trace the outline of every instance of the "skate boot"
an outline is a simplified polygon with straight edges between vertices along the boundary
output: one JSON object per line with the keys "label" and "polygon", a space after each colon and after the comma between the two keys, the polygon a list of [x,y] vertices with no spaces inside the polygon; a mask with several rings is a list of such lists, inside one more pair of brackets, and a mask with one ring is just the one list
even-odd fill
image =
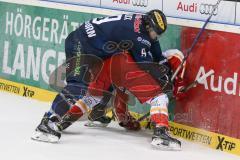
{"label": "skate boot", "polygon": [[167,127],[155,127],[154,129],[154,133],[153,135],[151,144],[156,148],[163,150],[181,150],[181,143],[180,141],[176,139],[171,137],[168,131]]}
{"label": "skate boot", "polygon": [[85,126],[90,127],[107,127],[110,122],[111,122],[112,118],[111,118],[107,116],[106,115],[106,104],[102,104],[100,103],[93,107],[92,111],[89,113],[88,118],[89,121],[85,124]]}
{"label": "skate boot", "polygon": [[102,116],[101,117],[94,120],[90,120],[90,117],[89,120],[85,125],[85,126],[90,127],[107,127],[109,123],[110,123],[112,119],[109,117],[104,115]]}
{"label": "skate boot", "polygon": [[47,113],[45,113],[43,118],[42,118],[41,122],[36,129],[34,134],[31,138],[31,139],[39,141],[47,142],[51,143],[55,143],[58,142],[61,136],[61,134],[58,129],[57,124],[59,121],[58,117],[54,115],[49,116],[49,114]]}

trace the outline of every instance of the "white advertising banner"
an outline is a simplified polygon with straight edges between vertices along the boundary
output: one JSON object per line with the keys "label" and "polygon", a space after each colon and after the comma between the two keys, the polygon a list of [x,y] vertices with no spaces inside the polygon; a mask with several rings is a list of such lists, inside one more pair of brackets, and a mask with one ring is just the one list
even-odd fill
{"label": "white advertising banner", "polygon": [[236,12],[236,24],[239,25],[240,25],[240,2],[237,3]]}
{"label": "white advertising banner", "polygon": [[121,10],[128,11],[143,12],[147,12],[153,9],[158,9],[162,10],[162,0],[101,0],[101,7],[105,8]]}
{"label": "white advertising banner", "polygon": [[[163,9],[164,13],[168,16],[179,18],[183,18],[190,19],[205,21],[210,15],[212,12],[214,7],[218,0],[163,0]],[[236,10],[235,6],[236,2],[226,1],[221,1],[212,18],[211,21],[214,22],[232,24],[236,23],[235,22],[235,10]]]}
{"label": "white advertising banner", "polygon": [[48,1],[61,3],[72,4],[82,5],[93,6],[100,7],[101,0],[45,0],[43,1]]}

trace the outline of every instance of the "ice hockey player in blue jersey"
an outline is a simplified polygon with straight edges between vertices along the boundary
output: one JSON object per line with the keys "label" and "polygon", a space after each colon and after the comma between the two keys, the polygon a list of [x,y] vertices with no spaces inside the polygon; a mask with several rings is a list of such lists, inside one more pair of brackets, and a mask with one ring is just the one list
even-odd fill
{"label": "ice hockey player in blue jersey", "polygon": [[[130,15],[124,14],[117,16],[98,18],[93,19],[84,23],[76,30],[69,34],[65,42],[66,62],[67,66],[66,71],[66,78],[67,84],[61,92],[57,95],[52,104],[50,111],[45,114],[40,124],[36,129],[36,131],[32,138],[36,140],[51,142],[57,142],[61,135],[59,131],[61,131],[71,125],[76,120],[74,116],[69,118],[66,114],[71,107],[75,105],[73,99],[79,99],[84,96],[83,90],[88,86],[88,82],[92,79],[92,76],[98,74],[91,68],[100,68],[95,66],[100,64],[102,60],[106,59],[116,54],[122,53],[124,51],[128,51],[131,55],[135,62],[158,62],[164,59],[158,39],[158,36],[165,32],[167,25],[166,16],[159,10],[152,10],[145,15],[139,14],[134,14]],[[161,133],[165,132],[165,128],[160,131],[154,131]],[[57,123],[63,121],[64,117],[66,123]],[[168,137],[167,133],[165,136]],[[99,100],[96,104],[100,102]]]}

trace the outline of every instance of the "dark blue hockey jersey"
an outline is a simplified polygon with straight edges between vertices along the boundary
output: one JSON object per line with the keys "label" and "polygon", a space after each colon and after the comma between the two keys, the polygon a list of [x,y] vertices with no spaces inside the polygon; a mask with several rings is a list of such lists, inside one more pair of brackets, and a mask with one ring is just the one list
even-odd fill
{"label": "dark blue hockey jersey", "polygon": [[86,22],[81,25],[76,31],[82,44],[82,49],[84,53],[89,54],[93,54],[101,58],[107,58],[122,51],[126,50],[130,52],[136,62],[153,62],[151,61],[157,62],[163,59],[162,52],[158,41],[151,40],[144,26],[143,27],[142,15],[138,14],[129,15],[123,14],[124,15],[115,16],[100,18],[96,18],[92,20]]}

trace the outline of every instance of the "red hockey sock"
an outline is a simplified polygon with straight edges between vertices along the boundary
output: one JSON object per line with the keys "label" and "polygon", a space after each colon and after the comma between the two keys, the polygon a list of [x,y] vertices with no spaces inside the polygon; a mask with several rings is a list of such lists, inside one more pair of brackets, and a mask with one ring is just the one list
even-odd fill
{"label": "red hockey sock", "polygon": [[157,127],[158,126],[162,126],[169,127],[168,118],[168,116],[167,115],[158,113],[159,114],[155,114],[151,115],[151,121],[155,123]]}
{"label": "red hockey sock", "polygon": [[72,116],[71,117],[75,120],[79,120],[78,119],[83,116],[83,111],[81,110],[82,109],[77,106],[75,105],[71,107],[71,109],[66,113]]}

